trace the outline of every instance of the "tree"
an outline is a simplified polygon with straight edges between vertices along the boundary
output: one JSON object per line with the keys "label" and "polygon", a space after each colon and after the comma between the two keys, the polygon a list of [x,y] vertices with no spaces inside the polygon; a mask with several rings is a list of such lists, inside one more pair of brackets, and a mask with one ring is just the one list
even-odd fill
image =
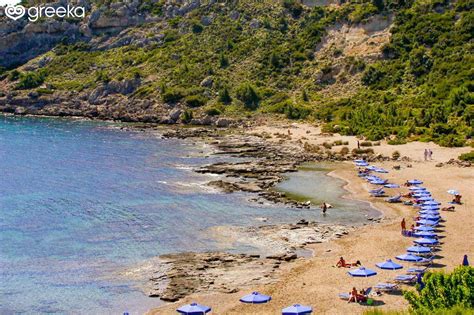
{"label": "tree", "polygon": [[220,67],[223,68],[227,67],[229,65],[229,61],[227,57],[222,53],[221,52],[219,59]]}
{"label": "tree", "polygon": [[468,267],[460,266],[451,273],[447,274],[440,272],[424,274],[423,280],[425,287],[418,293],[411,291],[404,292],[404,296],[408,301],[416,314],[429,314],[435,311],[446,309],[450,309],[454,307],[460,307],[469,309],[474,308],[474,267]]}
{"label": "tree", "polygon": [[224,104],[230,104],[232,101],[232,97],[231,99],[230,93],[227,87],[224,87],[223,89],[219,91],[219,98],[218,96],[219,101],[223,103]]}
{"label": "tree", "polygon": [[258,107],[260,99],[260,97],[255,87],[249,83],[243,83],[237,88],[236,92],[236,96],[239,100],[243,102],[246,108],[253,110],[254,110]]}

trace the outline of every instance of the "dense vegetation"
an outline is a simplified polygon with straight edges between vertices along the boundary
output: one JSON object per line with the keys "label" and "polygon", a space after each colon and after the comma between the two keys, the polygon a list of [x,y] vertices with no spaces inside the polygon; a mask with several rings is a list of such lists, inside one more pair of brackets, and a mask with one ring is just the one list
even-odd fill
{"label": "dense vegetation", "polygon": [[[181,102],[189,108],[188,117],[199,111],[212,115],[251,115],[255,113],[274,113],[283,115],[290,119],[304,119],[324,121],[327,131],[338,131],[344,134],[361,134],[372,140],[378,140],[392,134],[397,136],[391,143],[402,143],[408,138],[435,141],[446,146],[460,146],[473,136],[474,98],[472,41],[474,14],[472,0],[387,0],[347,1],[336,7],[304,7],[296,0],[269,1],[243,0],[199,7],[184,17],[178,17],[135,29],[150,38],[157,36],[155,29],[159,29],[164,40],[159,44],[143,46],[128,45],[107,50],[93,50],[89,44],[80,42],[73,45],[62,44],[47,54],[52,60],[40,72],[16,73],[6,72],[3,76],[14,82],[17,89],[32,89],[41,86],[51,91],[74,90],[79,92],[92,90],[99,84],[141,77],[142,83],[132,97],[156,99],[165,102]],[[366,21],[375,14],[385,16],[396,14],[390,43],[383,47],[381,58],[377,60],[343,57],[343,62],[348,70],[344,75],[357,77],[359,81],[348,95],[321,92],[335,84],[331,74],[335,66],[329,61],[316,58],[316,48],[326,34],[328,28],[339,23],[354,24]],[[163,2],[142,1],[141,10],[159,16],[163,14]],[[212,23],[205,23],[203,17],[213,16]],[[341,56],[341,51],[334,51],[334,57]],[[323,79],[314,80],[319,73]]]}
{"label": "dense vegetation", "polygon": [[462,146],[466,137],[472,137],[473,133],[472,124],[474,120],[474,99],[472,39],[474,28],[473,1],[459,1],[455,3],[444,1],[415,1],[413,4],[397,13],[390,43],[383,48],[384,59],[367,67],[362,78],[365,87],[353,98],[340,100],[327,107],[325,112],[336,111],[331,120],[342,125],[346,133],[362,133],[375,140],[393,133],[403,138],[412,135],[417,135],[422,139],[432,139],[445,146]]}
{"label": "dense vegetation", "polygon": [[459,266],[452,272],[448,274],[441,272],[426,273],[423,279],[424,287],[420,292],[408,291],[404,291],[404,296],[410,304],[410,311],[404,311],[384,312],[375,309],[365,312],[365,315],[406,315],[410,314],[421,315],[465,315],[474,313],[474,268],[467,266]]}

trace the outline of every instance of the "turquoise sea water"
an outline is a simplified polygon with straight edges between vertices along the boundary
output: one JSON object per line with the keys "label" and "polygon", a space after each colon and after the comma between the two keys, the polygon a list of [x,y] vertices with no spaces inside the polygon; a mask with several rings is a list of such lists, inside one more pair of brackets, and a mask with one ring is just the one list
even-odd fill
{"label": "turquoise sea water", "polygon": [[[210,148],[187,140],[162,139],[152,134],[119,130],[111,124],[87,121],[44,118],[0,117],[0,314],[28,313],[122,314],[125,310],[135,315],[159,304],[158,300],[147,297],[136,288],[136,283],[113,279],[114,273],[163,253],[195,250],[200,251],[215,249],[215,244],[201,232],[214,225],[240,225],[261,224],[256,217],[268,217],[269,223],[293,221],[303,218],[332,222],[361,222],[370,210],[366,204],[340,200],[341,182],[326,177],[323,171],[315,170],[294,175],[280,188],[290,190],[304,184],[309,195],[338,205],[339,209],[323,219],[318,211],[289,209],[276,206],[261,206],[247,202],[248,194],[221,194],[207,189],[204,184],[210,177],[191,172],[193,167],[229,158],[208,156]],[[322,185],[331,188],[328,194],[317,188]]]}

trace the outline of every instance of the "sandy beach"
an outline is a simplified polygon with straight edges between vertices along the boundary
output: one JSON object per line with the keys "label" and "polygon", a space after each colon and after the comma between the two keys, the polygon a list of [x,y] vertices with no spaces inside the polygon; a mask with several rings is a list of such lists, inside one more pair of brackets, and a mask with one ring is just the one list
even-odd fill
{"label": "sandy beach", "polygon": [[[367,306],[347,302],[338,298],[338,293],[349,292],[352,287],[361,288],[392,280],[397,274],[403,274],[405,270],[387,271],[376,268],[375,264],[404,253],[406,248],[412,244],[413,238],[403,237],[400,232],[400,221],[405,217],[408,228],[412,223],[416,212],[415,208],[398,204],[389,204],[382,198],[370,197],[368,193],[372,186],[357,176],[355,166],[350,162],[335,163],[336,169],[329,174],[347,181],[346,189],[350,192],[346,197],[370,202],[384,214],[380,223],[367,225],[342,238],[324,243],[307,245],[314,251],[314,257],[299,260],[286,268],[276,283],[258,287],[249,287],[232,294],[211,293],[190,296],[176,303],[165,305],[159,309],[151,310],[148,314],[175,314],[175,309],[180,305],[195,301],[212,307],[212,314],[279,314],[284,307],[297,303],[312,306],[315,313],[324,314],[360,314],[367,310]],[[460,264],[465,253],[474,258],[474,239],[470,235],[474,229],[473,196],[474,171],[472,167],[468,168],[445,164],[441,167],[436,165],[456,158],[462,153],[469,152],[472,148],[442,148],[432,143],[411,142],[403,145],[393,146],[382,142],[380,146],[372,147],[376,153],[390,156],[395,149],[403,156],[408,157],[410,161],[388,161],[373,164],[389,170],[389,174],[382,174],[381,177],[388,179],[393,183],[402,184],[407,180],[416,178],[424,181],[424,185],[443,206],[453,197],[447,193],[447,189],[457,189],[463,194],[463,204],[456,207],[456,212],[442,212],[443,224],[442,245],[433,269],[450,271]],[[348,141],[348,146],[351,150],[357,146],[357,139],[353,137],[334,135],[321,135],[319,127],[303,125],[279,125],[258,127],[248,132],[270,134],[269,141],[281,141],[277,135],[292,133],[290,141],[300,141],[319,145],[337,140]],[[348,269],[334,267],[340,256],[351,262],[360,260],[364,266],[376,270],[379,275],[369,278],[353,278],[347,275]],[[376,299],[377,308],[387,310],[405,310],[408,304],[400,294],[384,294]],[[270,303],[259,305],[246,305],[238,301],[240,297],[253,291],[257,291],[273,296]],[[423,161],[423,152],[427,147],[433,151],[433,161]],[[402,187],[398,189],[387,189],[388,194],[395,195],[399,192],[405,193],[407,189]],[[394,165],[400,166],[400,170],[393,170]],[[412,264],[403,262],[405,269]]]}

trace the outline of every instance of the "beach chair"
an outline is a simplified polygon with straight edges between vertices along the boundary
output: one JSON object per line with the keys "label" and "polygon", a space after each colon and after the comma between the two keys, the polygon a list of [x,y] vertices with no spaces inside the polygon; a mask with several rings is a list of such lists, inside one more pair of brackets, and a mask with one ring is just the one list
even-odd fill
{"label": "beach chair", "polygon": [[384,192],[383,188],[377,188],[379,189],[374,189],[369,191],[369,193],[374,194]]}
{"label": "beach chair", "polygon": [[378,190],[374,190],[370,191],[370,194],[374,197],[385,197],[385,191],[382,189],[376,189]]}
{"label": "beach chair", "polygon": [[374,286],[374,288],[380,291],[385,292],[393,292],[399,290],[399,286],[397,284],[391,283],[378,283],[378,284]]}
{"label": "beach chair", "polygon": [[401,200],[402,196],[400,195],[396,196],[393,196],[386,199],[387,202],[392,203],[397,203],[401,202]]}
{"label": "beach chair", "polygon": [[416,275],[412,275],[404,274],[406,275],[401,275],[397,276],[394,280],[395,283],[412,284],[416,283],[417,277]]}
{"label": "beach chair", "polygon": [[417,275],[418,274],[423,273],[429,268],[425,267],[412,267],[407,270],[408,275],[409,274],[413,274]]}
{"label": "beach chair", "polygon": [[420,266],[428,266],[432,264],[434,259],[436,258],[433,256],[430,257],[424,258],[423,257],[421,261],[415,262],[415,265]]}

